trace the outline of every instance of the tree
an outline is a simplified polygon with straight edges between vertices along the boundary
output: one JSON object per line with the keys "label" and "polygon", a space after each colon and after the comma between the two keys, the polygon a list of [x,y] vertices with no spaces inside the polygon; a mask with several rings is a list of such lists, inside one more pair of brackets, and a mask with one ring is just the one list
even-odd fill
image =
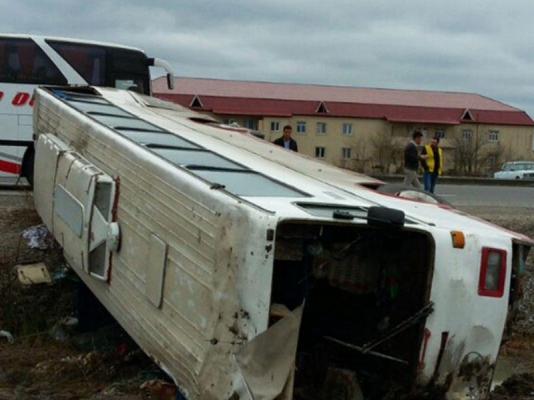
{"label": "tree", "polygon": [[370,140],[370,144],[372,149],[373,159],[374,163],[373,168],[379,168],[381,172],[389,172],[390,165],[394,164],[397,168],[402,165],[403,157],[403,151],[402,147],[399,147],[392,134],[386,131],[382,131],[372,136]]}
{"label": "tree", "polygon": [[[452,139],[454,147],[454,168],[457,173],[465,175],[481,175],[486,168],[492,169],[501,162],[507,149],[502,144],[490,142],[487,134],[475,134],[471,131],[457,133]],[[470,132],[470,134],[465,133]]]}

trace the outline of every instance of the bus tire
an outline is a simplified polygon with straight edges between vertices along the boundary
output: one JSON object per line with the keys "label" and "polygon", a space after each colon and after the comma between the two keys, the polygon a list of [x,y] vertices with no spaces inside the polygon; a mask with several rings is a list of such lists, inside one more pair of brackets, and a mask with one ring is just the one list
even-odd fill
{"label": "bus tire", "polygon": [[452,205],[449,202],[440,196],[433,193],[428,192],[422,189],[409,186],[402,184],[386,184],[378,187],[377,191],[384,193],[392,194],[395,196],[414,200],[418,200],[427,203],[438,204],[442,204],[450,206]]}
{"label": "bus tire", "polygon": [[33,188],[34,166],[35,151],[33,143],[27,147],[25,151],[22,159],[21,168],[19,175],[20,178],[25,177],[29,183],[31,188]]}

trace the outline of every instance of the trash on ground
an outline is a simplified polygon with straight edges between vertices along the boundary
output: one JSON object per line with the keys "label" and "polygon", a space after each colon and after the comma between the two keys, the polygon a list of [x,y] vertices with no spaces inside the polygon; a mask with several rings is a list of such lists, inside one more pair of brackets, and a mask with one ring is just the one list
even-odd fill
{"label": "trash on ground", "polygon": [[51,278],[54,280],[59,280],[63,279],[67,277],[68,269],[69,271],[68,267],[60,267],[62,268],[58,268],[51,272]]}
{"label": "trash on ground", "polygon": [[177,390],[175,385],[171,383],[162,380],[156,379],[154,380],[145,381],[141,384],[140,388],[147,392],[156,399],[161,400],[176,400],[176,392]]}
{"label": "trash on ground", "polygon": [[48,230],[44,224],[33,226],[26,229],[21,232],[21,236],[25,239],[29,240],[28,247],[33,248],[44,250],[51,247],[52,241],[50,238],[51,237]]}
{"label": "trash on ground", "polygon": [[21,284],[26,285],[32,285],[46,283],[51,283],[52,279],[49,272],[47,266],[42,262],[33,264],[21,265],[14,266],[17,273],[18,278]]}
{"label": "trash on ground", "polygon": [[57,340],[61,342],[66,341],[72,337],[79,323],[77,318],[68,316],[63,318],[49,330],[49,334]]}
{"label": "trash on ground", "polygon": [[11,333],[7,332],[9,331],[0,330],[0,337],[6,337],[8,342],[11,344],[14,343],[14,339]]}

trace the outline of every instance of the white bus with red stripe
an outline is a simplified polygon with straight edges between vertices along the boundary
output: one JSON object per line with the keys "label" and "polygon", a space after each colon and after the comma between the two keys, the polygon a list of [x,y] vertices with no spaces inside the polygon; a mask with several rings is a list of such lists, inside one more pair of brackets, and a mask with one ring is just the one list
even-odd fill
{"label": "white bus with red stripe", "polygon": [[32,121],[33,91],[39,85],[88,85],[112,87],[134,90],[146,94],[151,94],[150,66],[165,68],[170,86],[172,83],[172,69],[168,63],[160,59],[149,58],[142,50],[122,45],[64,38],[16,34],[0,34],[0,178],[17,178],[21,170],[21,163],[26,148],[32,145]]}

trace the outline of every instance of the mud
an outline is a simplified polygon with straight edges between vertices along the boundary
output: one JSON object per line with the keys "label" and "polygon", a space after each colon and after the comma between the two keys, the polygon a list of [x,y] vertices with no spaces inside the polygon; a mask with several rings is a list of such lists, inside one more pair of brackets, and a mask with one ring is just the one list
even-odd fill
{"label": "mud", "polygon": [[534,399],[534,373],[524,373],[512,376],[500,385],[496,387],[490,396],[490,400],[515,400],[519,399],[528,400]]}

